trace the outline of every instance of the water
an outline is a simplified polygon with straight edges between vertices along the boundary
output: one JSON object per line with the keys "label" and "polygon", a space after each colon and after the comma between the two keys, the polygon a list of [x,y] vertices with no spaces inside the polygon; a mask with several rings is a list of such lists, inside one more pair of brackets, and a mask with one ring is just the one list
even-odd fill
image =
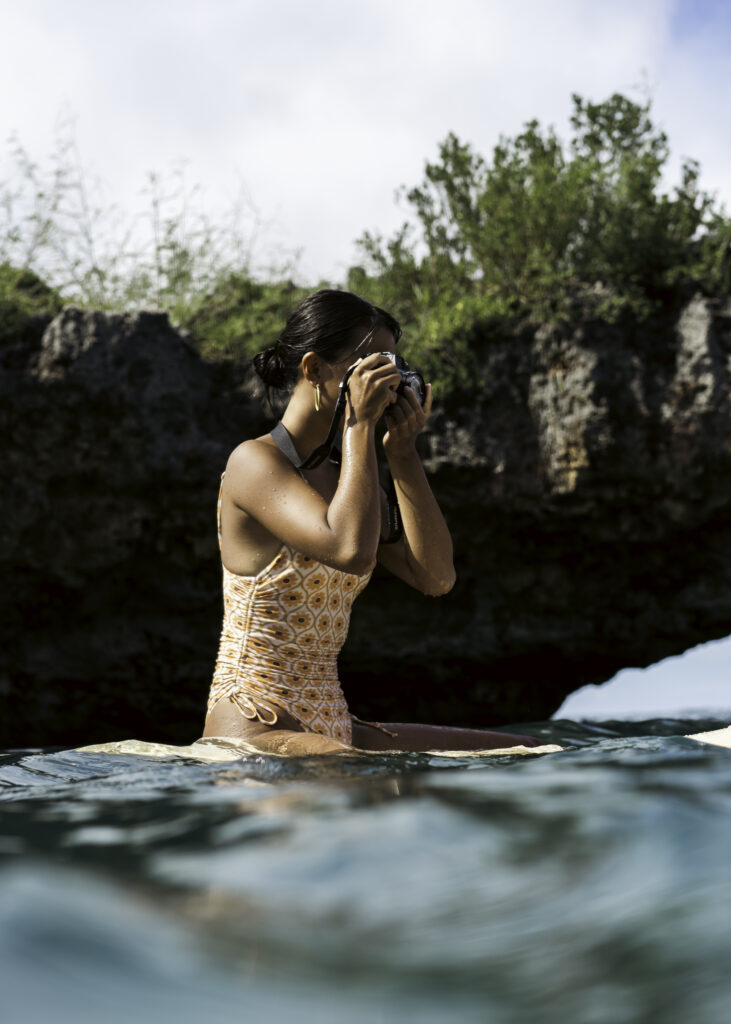
{"label": "water", "polygon": [[0,985],[3,1023],[257,1020],[276,1022],[535,1022],[717,1024],[728,1019],[731,986],[731,751],[685,739],[683,734],[723,727],[729,719],[590,724],[555,721],[524,728],[568,749],[543,756],[482,759],[409,754],[284,758],[257,755],[224,764],[51,750],[5,752],[0,758]]}

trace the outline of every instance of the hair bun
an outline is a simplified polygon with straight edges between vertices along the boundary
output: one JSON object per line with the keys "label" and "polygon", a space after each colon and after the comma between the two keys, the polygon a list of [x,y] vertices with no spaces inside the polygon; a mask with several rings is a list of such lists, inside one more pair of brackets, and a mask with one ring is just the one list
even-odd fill
{"label": "hair bun", "polygon": [[253,358],[254,370],[267,387],[280,388],[284,386],[286,378],[286,370],[276,344],[256,354]]}

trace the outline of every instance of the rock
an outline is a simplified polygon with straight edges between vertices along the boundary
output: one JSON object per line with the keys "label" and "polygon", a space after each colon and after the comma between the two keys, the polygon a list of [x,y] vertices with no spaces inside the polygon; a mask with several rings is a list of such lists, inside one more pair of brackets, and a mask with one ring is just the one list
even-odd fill
{"label": "rock", "polygon": [[[480,389],[453,397],[435,412],[422,444],[426,466],[453,533],[459,582],[446,598],[426,598],[379,571],[354,608],[351,634],[341,659],[341,677],[353,711],[366,718],[484,725],[544,719],[577,687],[603,681],[625,666],[643,665],[731,632],[731,305],[695,296],[681,308],[643,324],[578,323],[570,332],[520,329],[510,338],[483,340]],[[12,360],[0,368],[3,533],[0,548],[4,582],[0,642],[1,746],[109,742],[131,735],[156,742],[187,743],[200,736],[221,621],[221,578],[215,527],[217,486],[229,452],[243,439],[269,429],[271,419],[253,377],[229,363],[205,363],[162,314],[113,315],[68,308],[52,321],[22,367]]]}
{"label": "rock", "polygon": [[4,692],[0,745],[55,744],[126,735],[177,738],[199,735],[219,627],[221,583],[215,523],[216,489],[229,452],[244,437],[265,425],[259,407],[240,393],[241,380],[229,365],[207,365],[161,314],[111,315],[68,308],[49,325],[31,369],[0,374],[3,481],[0,502],[4,527],[0,548],[4,584],[0,652],[0,692]]}
{"label": "rock", "polygon": [[[421,664],[430,665],[423,712],[440,706],[443,720],[465,721],[470,707],[485,709],[484,721],[543,718],[559,706],[564,696],[583,684],[603,682],[625,666],[643,666],[731,632],[731,307],[696,296],[678,313],[642,325],[585,323],[566,334],[526,331],[509,340],[484,345],[482,390],[453,401],[434,418],[425,460],[454,536],[459,583],[448,598],[388,611],[385,583],[378,644],[356,690],[366,718],[379,710],[371,679],[388,650],[406,651],[409,668],[403,683],[420,698],[425,689]],[[352,642],[363,645],[379,616],[356,620]],[[410,638],[399,625],[413,614],[416,623]]]}

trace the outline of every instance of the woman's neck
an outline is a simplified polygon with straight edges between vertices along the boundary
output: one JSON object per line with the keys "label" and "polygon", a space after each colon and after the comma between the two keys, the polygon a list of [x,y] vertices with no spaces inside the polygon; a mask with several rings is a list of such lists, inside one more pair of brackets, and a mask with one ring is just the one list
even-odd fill
{"label": "woman's neck", "polygon": [[295,388],[281,421],[292,438],[299,456],[303,460],[317,447],[325,441],[330,428],[332,413],[323,406],[318,412],[314,406],[314,391],[309,385],[306,389]]}

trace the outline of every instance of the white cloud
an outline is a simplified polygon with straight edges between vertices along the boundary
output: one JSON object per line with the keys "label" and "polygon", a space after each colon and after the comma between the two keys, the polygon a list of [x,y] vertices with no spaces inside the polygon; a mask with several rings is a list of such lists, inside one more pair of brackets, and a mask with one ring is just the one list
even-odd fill
{"label": "white cloud", "polygon": [[501,134],[515,134],[532,116],[565,132],[572,91],[598,99],[633,88],[645,72],[656,96],[655,114],[668,131],[675,152],[700,158],[705,185],[728,196],[731,135],[722,125],[730,72],[711,31],[687,39],[673,37],[673,0],[600,4],[569,0],[548,5],[534,0],[507,4],[474,0],[391,0],[349,5],[335,0],[247,2],[192,0],[99,4],[86,0],[29,0],[5,15],[6,57],[0,70],[3,136],[14,129],[39,160],[49,149],[54,122],[63,103],[76,113],[78,138],[83,158],[106,178],[123,203],[134,203],[149,170],[164,171],[181,158],[189,162],[188,178],[202,183],[212,204],[231,194],[242,177],[265,219],[276,215],[279,229],[270,238],[306,250],[302,268],[311,281],[322,275],[339,277],[354,254],[353,242],[366,228],[392,232],[405,215],[393,202],[397,186],[418,182],[424,165],[450,130],[487,153]]}

